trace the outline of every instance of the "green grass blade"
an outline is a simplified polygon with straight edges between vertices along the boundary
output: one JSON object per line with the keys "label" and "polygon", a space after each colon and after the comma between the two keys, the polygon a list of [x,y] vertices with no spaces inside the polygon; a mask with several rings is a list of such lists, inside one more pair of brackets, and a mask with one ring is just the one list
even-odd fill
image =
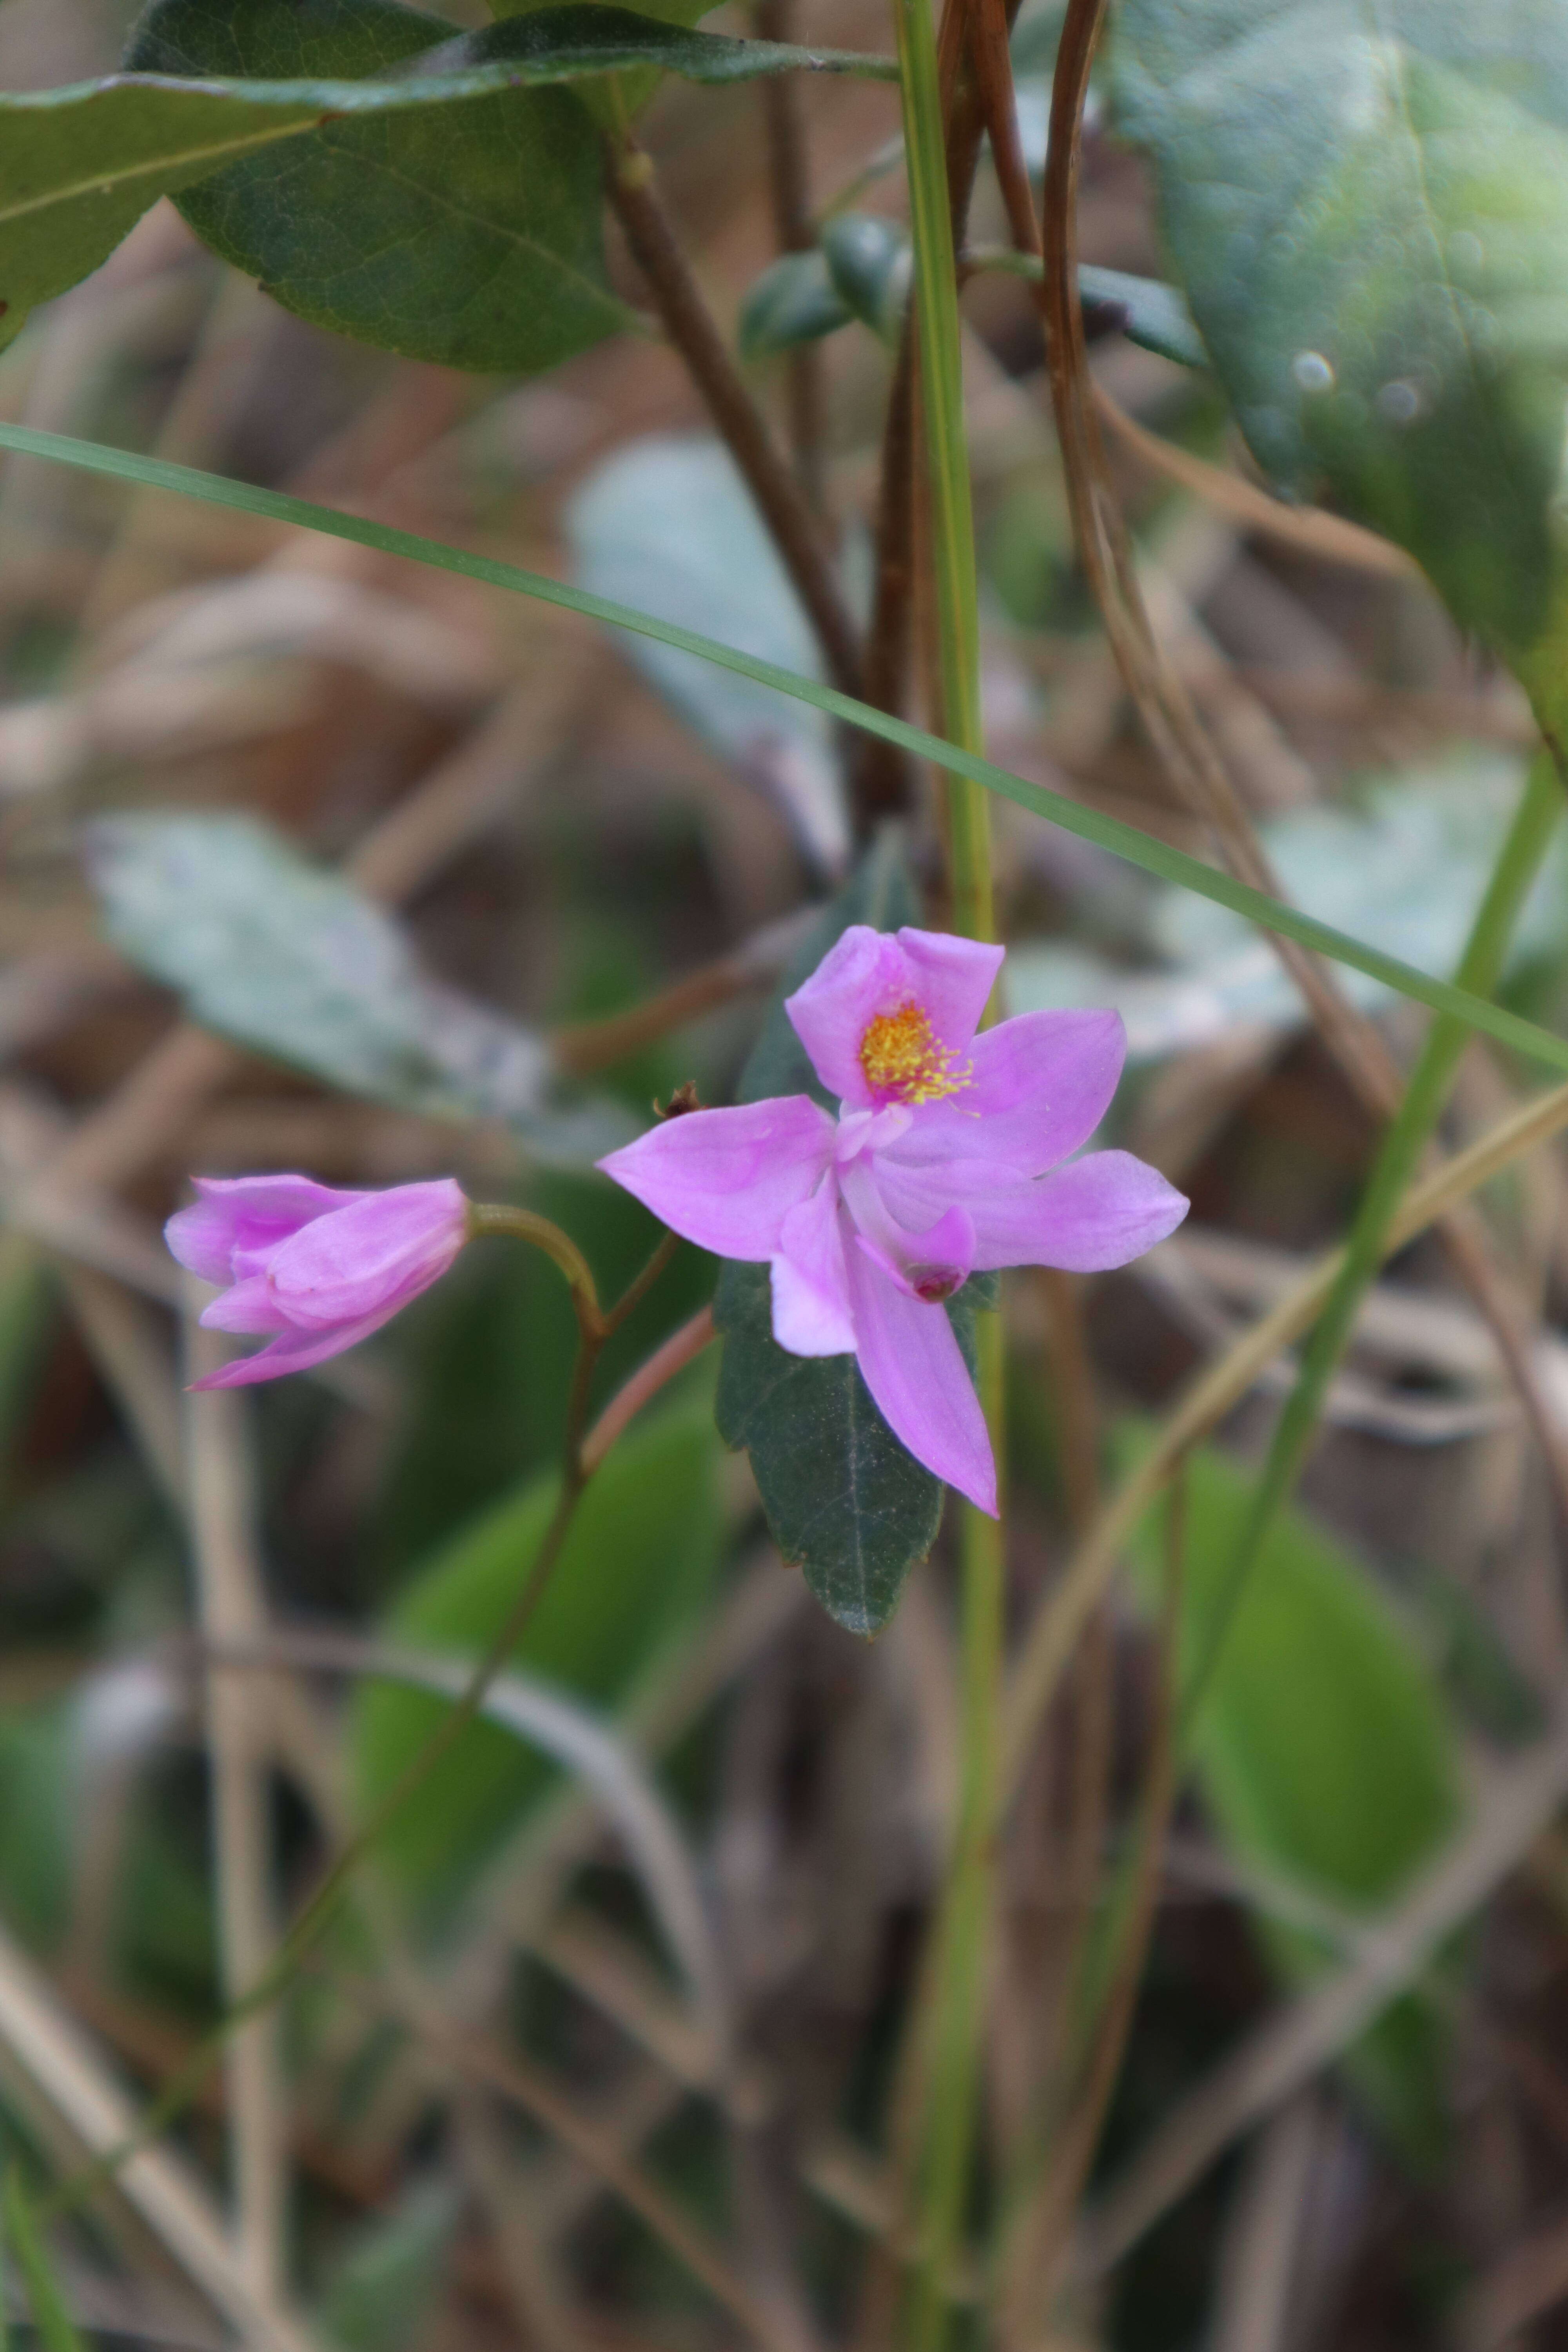
{"label": "green grass blade", "polygon": [[1295,908],[1266,897],[1163,842],[1049,790],[838,691],[685,628],[525,569],[299,499],[181,465],[29,427],[0,424],[0,447],[344,540],[553,604],[616,629],[660,642],[763,684],[989,790],[1159,879],[1188,889],[1334,961],[1338,961],[1552,1069],[1568,1074],[1568,1042],[1464,989],[1430,976]]}
{"label": "green grass blade", "polygon": [[70,2317],[18,2170],[13,2165],[5,2175],[3,2199],[5,2236],[25,2282],[35,2332],[44,2352],[86,2352],[85,2341]]}

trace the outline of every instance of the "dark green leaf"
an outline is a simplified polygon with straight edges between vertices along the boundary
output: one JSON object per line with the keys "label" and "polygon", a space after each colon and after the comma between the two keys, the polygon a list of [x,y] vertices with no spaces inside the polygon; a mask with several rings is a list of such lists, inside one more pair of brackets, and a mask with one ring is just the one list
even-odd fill
{"label": "dark green leaf", "polygon": [[[1192,1753],[1205,1806],[1226,1846],[1241,1864],[1342,1908],[1364,1913],[1391,1901],[1433,1853],[1458,1818],[1459,1788],[1456,1736],[1435,1679],[1394,1612],[1356,1561],[1303,1513],[1289,1510],[1276,1522],[1233,1615],[1192,1736]],[[1389,2132],[1412,2159],[1428,2154],[1439,2126],[1444,2028],[1431,2003],[1414,1994],[1394,2006],[1351,2055],[1351,2074]],[[1208,1656],[1255,1482],[1215,1452],[1204,1450],[1189,1460],[1181,1656],[1184,1680]],[[1331,1950],[1320,1937],[1259,1915],[1259,1932],[1275,1966],[1292,1983],[1319,1972]],[[1142,1584],[1153,1590],[1162,1570],[1163,1511],[1146,1520],[1135,1544]],[[1132,1458],[1142,1440],[1128,1433],[1123,1450]]]}
{"label": "dark green leaf", "polygon": [[[534,372],[550,366],[624,324],[626,313],[604,277],[601,144],[590,119],[567,90],[518,89],[468,101],[459,110],[416,108],[364,120],[351,115],[222,170],[180,195],[181,208],[199,236],[226,260],[258,278],[282,304],[315,323],[410,357],[475,370]],[[127,60],[135,68],[165,75],[376,79],[445,40],[449,26],[390,0],[158,0],[141,25]]]}
{"label": "dark green leaf", "polygon": [[815,247],[807,251],[783,255],[754,282],[742,303],[738,323],[738,342],[742,357],[751,362],[818,339],[848,323],[854,313],[832,281],[825,254]]}
{"label": "dark green leaf", "polygon": [[1333,494],[1351,512],[1405,545],[1425,565],[1460,620],[1515,650],[1530,647],[1544,625],[1553,569],[1549,512],[1562,456],[1568,314],[1561,259],[1568,242],[1568,15],[1552,0],[1480,7],[1469,0],[1128,0],[1120,16],[1115,84],[1121,128],[1155,158],[1165,231],[1201,333],[1257,459],[1288,495]]}
{"label": "dark green leaf", "polygon": [[[785,1559],[801,1567],[814,1593],[840,1625],[866,1637],[879,1632],[892,1614],[909,1570],[931,1547],[940,1521],[943,1487],[903,1447],[880,1418],[853,1357],[802,1359],[779,1349],[772,1335],[770,1278],[766,1266],[725,1265],[715,1297],[715,1318],[725,1341],[716,1408],[721,1433],[732,1447],[746,1447],[773,1534]],[[847,926],[859,921],[885,930],[916,919],[919,910],[898,837],[890,833],[879,845],[804,944],[772,1005],[738,1089],[743,1100],[803,1092],[827,1100],[783,1008],[783,998],[800,984]],[[962,1340],[969,1339],[973,1302],[969,1285],[950,1310]]]}
{"label": "dark green leaf", "polygon": [[[309,224],[320,247],[306,276],[328,305],[371,310],[374,341],[410,329],[387,308],[412,282],[429,297],[430,320],[412,329],[433,355],[489,366],[486,320],[486,298],[436,282],[443,255],[491,265],[500,298],[520,285],[549,289],[550,315],[502,322],[505,348],[522,341],[527,366],[620,324],[626,316],[603,282],[598,239],[600,171],[595,141],[576,105],[541,85],[596,80],[636,61],[718,82],[798,65],[840,66],[838,57],[696,35],[620,9],[554,8],[513,39],[496,27],[491,54],[454,63],[447,23],[376,0],[263,0],[242,10],[210,0],[171,0],[144,17],[131,47],[134,72],[53,90],[0,94],[0,344],[42,303],[95,269],[153,201],[216,177],[234,215],[217,231],[260,244],[258,270],[287,240],[262,193],[328,204]],[[497,214],[491,222],[456,223],[447,183],[418,184],[435,145]],[[361,237],[378,222],[388,234],[406,226],[412,247],[379,278]],[[408,74],[411,60],[435,51],[442,70]],[[396,171],[412,167],[416,177],[399,197]],[[334,267],[345,274],[342,289],[324,283]],[[437,126],[432,108],[459,110]]]}
{"label": "dark green leaf", "polygon": [[834,287],[851,311],[884,341],[894,344],[901,333],[912,276],[912,251],[908,232],[902,226],[880,215],[847,213],[836,215],[822,231],[821,247]]}
{"label": "dark green leaf", "polygon": [[[704,1399],[670,1410],[623,1438],[584,1493],[540,1607],[515,1654],[517,1663],[574,1696],[604,1706],[620,1702],[668,1639],[695,1614],[710,1591],[720,1556],[715,1472],[719,1462],[710,1406]],[[436,1922],[554,1778],[552,1763],[493,1725],[469,1727],[397,1813],[381,1848],[421,1915]],[[554,1507],[559,1480],[548,1474],[531,1479],[448,1544],[414,1578],[386,1622],[391,1636],[431,1650],[480,1656],[494,1640],[529,1568]],[[402,1685],[374,1685],[363,1687],[354,1702],[353,1738],[360,1786],[368,1810],[392,1786],[446,1711],[441,1700]]]}
{"label": "dark green leaf", "polygon": [[112,939],[141,968],[182,993],[192,1018],[220,1034],[355,1093],[437,1116],[503,1118],[539,1158],[571,1166],[591,1160],[631,1130],[628,1118],[607,1102],[574,1109],[553,1103],[550,1050],[539,1037],[424,973],[399,923],[331,870],[311,864],[259,821],[239,816],[149,816],[104,819],[88,830],[88,860]]}

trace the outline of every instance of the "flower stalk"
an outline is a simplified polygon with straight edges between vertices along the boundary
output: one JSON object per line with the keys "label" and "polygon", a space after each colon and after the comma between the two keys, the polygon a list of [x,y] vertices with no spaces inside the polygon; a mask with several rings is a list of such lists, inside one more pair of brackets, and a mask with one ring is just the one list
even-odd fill
{"label": "flower stalk", "polygon": [[[927,2061],[919,2180],[921,2267],[914,2287],[910,2339],[917,2352],[936,2352],[949,2332],[946,2285],[960,2236],[973,2149],[994,1874],[994,1822],[1000,1773],[999,1705],[1003,1663],[1005,1569],[1002,1527],[970,1506],[963,1508],[961,1545],[961,1797],[954,1843],[936,1926],[929,2019],[922,2021]],[[975,545],[963,404],[961,331],[941,78],[930,0],[898,0],[895,8],[915,265],[913,301],[920,414],[925,443],[930,504],[929,534],[941,676],[940,731],[966,751],[983,752]],[[954,929],[985,941],[995,938],[989,811],[986,796],[967,781],[950,779],[946,795],[951,915]],[[1003,1430],[1003,1342],[994,1314],[976,1318],[979,1397],[995,1450]]]}

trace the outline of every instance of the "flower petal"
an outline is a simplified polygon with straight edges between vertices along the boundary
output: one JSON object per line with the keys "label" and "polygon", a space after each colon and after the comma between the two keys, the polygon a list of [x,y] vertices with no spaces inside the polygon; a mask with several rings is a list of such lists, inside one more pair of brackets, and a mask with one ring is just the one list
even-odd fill
{"label": "flower petal", "polygon": [[874,1098],[859,1060],[860,1046],[869,1023],[879,1014],[895,1010],[915,993],[915,973],[897,939],[863,925],[848,926],[807,981],[784,1002],[784,1009],[826,1090],[852,1108],[870,1108]]}
{"label": "flower petal", "polygon": [[846,1277],[844,1244],[837,1186],[829,1177],[811,1198],[790,1211],[783,1222],[779,1251],[772,1258],[773,1333],[777,1345],[794,1354],[816,1357],[854,1352],[855,1328]]}
{"label": "flower petal", "polygon": [[264,1275],[253,1275],[226,1289],[204,1309],[199,1318],[203,1327],[244,1334],[276,1332],[289,1328],[289,1319],[274,1298]]}
{"label": "flower petal", "polygon": [[1021,1014],[976,1037],[967,1050],[971,1075],[957,1094],[916,1108],[910,1132],[898,1148],[899,1158],[913,1161],[984,1155],[1031,1177],[1057,1165],[1088,1142],[1106,1112],[1121,1076],[1127,1047],[1121,1015],[1110,1010],[1065,1010]]}
{"label": "flower petal", "polygon": [[393,1318],[398,1308],[395,1304],[353,1324],[333,1326],[331,1329],[312,1331],[291,1328],[281,1333],[265,1348],[250,1355],[236,1359],[191,1384],[194,1390],[204,1391],[254,1384],[296,1373],[352,1348]]}
{"label": "flower petal", "polygon": [[931,1473],[955,1487],[982,1510],[997,1515],[995,1468],[984,1416],[965,1362],[944,1308],[905,1296],[858,1249],[846,1252],[846,1265],[858,1338],[857,1351],[862,1374],[882,1416],[900,1441]]}
{"label": "flower petal", "polygon": [[467,1202],[454,1180],[443,1179],[363,1195],[349,1205],[318,1218],[279,1244],[268,1260],[267,1277],[274,1298],[289,1323],[313,1331],[393,1313],[448,1270],[467,1238]]}
{"label": "flower petal", "polygon": [[[178,1263],[207,1280],[226,1283],[231,1276],[236,1251],[262,1252],[319,1217],[370,1196],[363,1192],[326,1187],[300,1174],[280,1173],[229,1179],[195,1178],[198,1202],[170,1217],[164,1228],[166,1244]],[[261,1268],[253,1264],[242,1270],[254,1273]]]}
{"label": "flower petal", "polygon": [[924,1223],[955,1202],[967,1209],[973,1222],[977,1269],[1038,1264],[1080,1273],[1121,1267],[1167,1236],[1184,1218],[1190,1203],[1154,1170],[1126,1151],[1108,1151],[1086,1156],[1038,1180],[1010,1179],[985,1160],[957,1160],[914,1170],[879,1160],[877,1169],[878,1187],[900,1223]]}
{"label": "flower petal", "polygon": [[914,996],[927,1014],[936,1036],[947,1048],[963,1053],[973,1039],[1005,956],[1005,949],[957,935],[904,927],[896,934],[914,976]]}
{"label": "flower petal", "polygon": [[778,1250],[787,1213],[809,1199],[832,1159],[835,1128],[829,1116],[807,1096],[802,1095],[673,1118],[597,1163],[602,1171],[638,1199],[672,1231],[721,1256],[752,1262],[767,1260]]}
{"label": "flower petal", "polygon": [[966,1209],[951,1204],[921,1231],[910,1231],[891,1214],[878,1188],[873,1169],[861,1160],[840,1170],[839,1186],[856,1229],[856,1243],[907,1295],[938,1302],[958,1290],[974,1265],[975,1229]]}

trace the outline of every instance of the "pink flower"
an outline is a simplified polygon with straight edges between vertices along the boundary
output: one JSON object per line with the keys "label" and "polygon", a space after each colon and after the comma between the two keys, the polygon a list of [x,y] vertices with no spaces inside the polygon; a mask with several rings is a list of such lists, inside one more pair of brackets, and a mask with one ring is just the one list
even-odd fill
{"label": "pink flower", "polygon": [[1066,1163],[1099,1126],[1121,1073],[1126,1037],[1114,1011],[1030,1013],[975,1034],[1005,952],[962,938],[906,928],[894,936],[852,926],[784,1007],[825,1087],[841,1101],[837,1120],[805,1094],[673,1118],[598,1164],[677,1233],[723,1257],[771,1264],[773,1337],[784,1349],[807,1357],[855,1352],[870,1393],[895,1435],[928,1468],[987,1512],[996,1512],[995,1472],[984,1419],[942,1303],[974,1271],[1036,1264],[1087,1273],[1123,1265],[1172,1232],[1189,1205],[1156,1171],[1125,1151],[1102,1151]]}
{"label": "pink flower", "polygon": [[346,1349],[378,1328],[448,1269],[468,1237],[468,1203],[452,1179],[403,1185],[383,1192],[334,1190],[296,1173],[225,1179],[195,1178],[198,1202],[171,1217],[165,1227],[166,1243],[178,1263],[205,1280],[228,1285],[200,1316],[204,1325],[232,1332],[272,1334],[269,1345],[195,1382],[201,1390],[253,1383],[302,1370]]}

